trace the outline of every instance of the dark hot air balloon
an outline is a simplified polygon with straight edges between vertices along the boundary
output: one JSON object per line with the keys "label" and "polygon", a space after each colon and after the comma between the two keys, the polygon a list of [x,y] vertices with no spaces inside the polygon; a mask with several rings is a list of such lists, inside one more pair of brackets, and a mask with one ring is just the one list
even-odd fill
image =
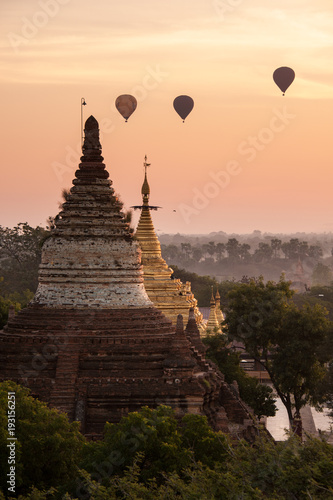
{"label": "dark hot air balloon", "polygon": [[190,112],[191,112],[194,106],[194,102],[192,98],[186,95],[182,95],[175,98],[173,104],[175,110],[178,114],[183,120],[183,123]]}
{"label": "dark hot air balloon", "polygon": [[274,81],[283,93],[283,95],[294,80],[295,76],[295,74],[294,70],[288,67],[280,67],[274,71],[273,76]]}
{"label": "dark hot air balloon", "polygon": [[115,102],[116,107],[120,114],[124,117],[126,122],[131,115],[135,110],[137,106],[137,102],[134,96],[125,94],[123,95],[118,96]]}

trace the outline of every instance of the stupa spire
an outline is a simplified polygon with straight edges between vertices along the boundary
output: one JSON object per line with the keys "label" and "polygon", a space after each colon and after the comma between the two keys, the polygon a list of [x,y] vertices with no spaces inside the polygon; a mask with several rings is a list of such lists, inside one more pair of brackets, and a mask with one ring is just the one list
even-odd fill
{"label": "stupa spire", "polygon": [[161,252],[161,246],[156,234],[150,212],[152,210],[156,210],[161,207],[154,206],[150,206],[149,203],[150,188],[148,183],[147,174],[147,168],[151,165],[147,161],[147,156],[144,157],[144,166],[145,172],[144,181],[141,189],[142,197],[142,206],[134,206],[133,209],[141,209],[141,213],[136,232],[136,236],[139,241],[142,251],[147,255],[151,255],[156,256],[162,259]]}
{"label": "stupa spire", "polygon": [[215,295],[215,307],[217,320],[220,326],[223,321],[224,321],[224,317],[223,313],[221,309],[220,302],[220,295],[218,289]]}
{"label": "stupa spire", "polygon": [[212,294],[210,302],[210,312],[206,327],[208,332],[209,331],[213,333],[222,333],[216,314],[216,304],[214,296],[213,287],[212,288]]}
{"label": "stupa spire", "polygon": [[91,161],[103,163],[103,158],[101,154],[102,149],[99,138],[99,125],[96,119],[91,115],[85,122],[84,136],[84,140],[82,148],[83,155],[81,158],[81,162],[89,162]]}
{"label": "stupa spire", "polygon": [[141,258],[144,274],[144,284],[148,295],[156,307],[160,309],[163,313],[175,323],[179,313],[186,317],[190,308],[194,308],[195,319],[203,331],[202,315],[197,307],[197,302],[191,290],[190,283],[183,284],[179,279],[171,279],[173,272],[162,257],[161,248],[160,243],[156,234],[151,216],[151,211],[161,207],[149,205],[150,189],[147,172],[150,163],[147,163],[147,156],[144,157],[144,181],[141,189],[142,199],[142,205],[138,206],[133,206],[132,208],[142,210],[135,235],[140,245],[142,251]]}
{"label": "stupa spire", "polygon": [[144,180],[141,191],[143,200],[143,205],[148,205],[149,203],[150,188],[148,183],[147,176],[147,169],[150,165],[150,163],[147,163],[147,157],[145,154],[144,163],[145,175]]}
{"label": "stupa spire", "polygon": [[90,115],[85,124],[85,136],[83,146],[83,155],[67,200],[62,206],[62,210],[56,217],[55,228],[50,237],[44,244],[39,272],[39,283],[34,302],[51,307],[81,308],[88,307],[100,307],[111,309],[134,307],[152,307],[143,285],[143,278],[138,245],[133,240],[132,233],[121,209],[122,205],[115,195],[101,155],[101,145],[99,139],[99,127],[96,119]]}

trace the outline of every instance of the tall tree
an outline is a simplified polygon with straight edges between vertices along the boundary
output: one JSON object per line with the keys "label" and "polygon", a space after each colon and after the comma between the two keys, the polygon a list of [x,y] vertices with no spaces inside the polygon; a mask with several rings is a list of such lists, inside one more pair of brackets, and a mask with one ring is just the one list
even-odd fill
{"label": "tall tree", "polygon": [[271,247],[273,251],[274,255],[275,260],[276,259],[278,255],[279,250],[281,249],[282,241],[280,239],[276,238],[272,239],[271,240]]}
{"label": "tall tree", "polygon": [[226,244],[226,248],[228,255],[229,258],[234,259],[239,259],[239,254],[240,246],[239,241],[235,238],[230,238]]}
{"label": "tall tree", "polygon": [[27,288],[35,292],[38,282],[38,269],[41,257],[41,249],[43,243],[50,233],[42,227],[38,226],[34,228],[25,223],[20,223],[13,228],[0,227],[0,250],[2,258],[1,261],[0,273],[4,278],[2,285],[3,293],[24,292]]}
{"label": "tall tree", "polygon": [[320,245],[310,245],[308,252],[309,257],[314,257],[312,258],[318,259],[323,256],[323,251]]}
{"label": "tall tree", "polygon": [[313,285],[326,285],[326,286],[330,285],[333,279],[333,274],[330,267],[320,262],[319,261],[313,271],[312,277],[312,281]]}
{"label": "tall tree", "polygon": [[270,260],[272,256],[273,252],[272,248],[269,244],[264,242],[260,242],[258,247],[259,248],[255,250],[254,256],[254,260],[257,262],[266,262]]}
{"label": "tall tree", "polygon": [[186,259],[189,259],[192,252],[192,247],[190,243],[181,243],[181,249],[184,254]]}
{"label": "tall tree", "polygon": [[299,310],[291,299],[293,293],[290,289],[289,283],[281,279],[279,283],[270,282],[264,283],[263,278],[246,284],[242,284],[236,289],[229,293],[230,302],[229,308],[226,312],[226,328],[230,339],[235,339],[242,342],[246,350],[253,358],[260,360],[270,377],[275,390],[286,408],[291,426],[294,427],[294,419],[300,419],[300,409],[307,404],[316,406],[325,401],[325,395],[322,390],[322,382],[327,375],[327,362],[330,358],[329,350],[323,348],[327,343],[332,327],[331,323],[327,318],[327,311],[317,304],[312,307],[306,304]]}
{"label": "tall tree", "polygon": [[179,259],[180,253],[179,248],[178,246],[173,244],[167,245],[162,244],[161,247],[162,254],[163,258],[167,260],[169,264],[170,263],[171,263],[177,259]]}
{"label": "tall tree", "polygon": [[225,244],[220,242],[216,244],[216,251],[217,257],[219,261],[222,259],[224,254],[226,250]]}
{"label": "tall tree", "polygon": [[247,262],[248,261],[250,260],[251,256],[250,252],[251,247],[249,244],[245,243],[244,243],[240,245],[239,250],[239,254],[242,260]]}
{"label": "tall tree", "polygon": [[195,261],[199,262],[201,259],[203,255],[203,251],[202,250],[200,247],[196,246],[197,247],[194,247],[192,252],[193,258]]}

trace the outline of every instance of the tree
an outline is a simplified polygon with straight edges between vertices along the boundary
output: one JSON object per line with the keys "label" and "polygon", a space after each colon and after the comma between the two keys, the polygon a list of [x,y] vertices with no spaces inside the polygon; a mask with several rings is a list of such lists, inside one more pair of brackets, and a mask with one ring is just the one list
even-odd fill
{"label": "tree", "polygon": [[239,253],[240,245],[237,239],[236,238],[232,238],[228,240],[226,244],[226,250],[230,259],[238,260],[239,258]]}
{"label": "tree", "polygon": [[184,254],[185,254],[185,258],[188,260],[189,259],[192,252],[192,247],[190,243],[181,243],[181,249]]}
{"label": "tree", "polygon": [[193,250],[192,255],[194,260],[198,262],[201,260],[203,253],[201,248],[199,247],[194,247]]}
{"label": "tree", "polygon": [[251,255],[249,251],[251,248],[249,244],[244,243],[240,245],[239,250],[239,254],[242,260],[245,261],[249,261],[251,257]]}
{"label": "tree", "polygon": [[160,406],[155,409],[144,407],[138,412],[133,412],[122,418],[118,424],[106,424],[104,437],[103,441],[87,443],[85,447],[81,467],[99,479],[103,485],[108,486],[111,480],[111,476],[124,474],[127,468],[133,466],[137,456],[140,452],[140,479],[145,484],[154,479],[160,484],[164,482],[163,475],[176,472],[180,474],[184,468],[189,466],[196,460],[208,466],[213,466],[215,462],[225,462],[227,455],[227,450],[230,445],[228,438],[220,432],[214,432],[208,424],[205,416],[186,414],[180,423],[176,418],[173,410],[166,406]]}
{"label": "tree", "polygon": [[299,243],[298,252],[298,256],[302,261],[307,255],[308,257],[309,251],[308,242],[304,241],[303,241]]}
{"label": "tree", "polygon": [[324,264],[320,262],[319,261],[313,271],[312,277],[312,281],[313,285],[322,285],[326,286],[330,285],[333,279],[333,274],[331,268]]}
{"label": "tree", "polygon": [[226,382],[230,384],[236,381],[238,385],[240,397],[252,408],[255,414],[259,419],[263,416],[274,416],[276,412],[275,399],[273,396],[273,390],[267,385],[260,384],[258,380],[246,374],[240,365],[240,358],[238,353],[231,347],[224,334],[212,334],[203,338],[203,343],[209,347],[205,355],[215,362],[225,377]]}
{"label": "tree", "polygon": [[[131,499],[135,500],[176,499],[259,499],[289,500],[310,498],[326,500],[333,497],[332,479],[333,475],[333,447],[323,439],[308,438],[303,444],[297,437],[291,437],[283,442],[276,443],[264,433],[259,433],[254,443],[242,441],[233,441],[227,436],[212,430],[203,416],[187,414],[180,422],[169,407],[160,407],[154,410],[146,408],[129,415],[113,426],[108,426],[103,440],[86,442],[84,458],[77,461],[81,467],[77,474],[71,469],[60,476],[55,466],[54,487],[33,486],[29,492],[15,497],[19,500],[78,499],[102,500]],[[30,443],[36,446],[36,453],[40,448],[40,436],[34,432]],[[69,474],[78,479],[67,487],[65,483]],[[49,429],[54,444],[59,438],[58,434]],[[63,459],[67,449],[58,452]],[[46,425],[45,418],[42,422],[42,432]],[[50,446],[52,459],[55,446]],[[0,500],[6,498],[0,493]],[[39,460],[45,459],[45,454]]]}
{"label": "tree", "polygon": [[225,244],[220,242],[216,244],[216,253],[219,261],[222,260],[224,254],[226,250]]}
{"label": "tree", "polygon": [[[0,471],[8,471],[8,451],[7,444],[8,430],[7,409],[13,407],[9,405],[8,393],[16,395],[9,401],[15,401],[14,412],[15,436],[17,440],[15,445],[16,451],[16,477],[17,493],[26,493],[32,485],[38,488],[47,488],[66,484],[76,475],[76,469],[84,440],[79,431],[79,422],[69,423],[67,415],[55,410],[48,408],[46,404],[33,398],[29,394],[29,390],[12,382],[1,382],[0,387]],[[1,474],[0,484],[3,491],[7,491],[7,474]]]}
{"label": "tree", "polygon": [[202,245],[202,249],[205,255],[208,255],[211,259],[215,254],[217,249],[214,241],[211,241],[207,243],[209,244],[204,244]]}
{"label": "tree", "polygon": [[169,262],[171,262],[177,259],[179,259],[179,255],[180,253],[179,249],[176,245],[172,244],[168,245],[161,245],[161,249],[163,258],[167,260]]}
{"label": "tree", "polygon": [[28,289],[34,292],[36,290],[38,282],[38,270],[41,257],[41,249],[44,241],[49,236],[50,232],[39,226],[34,228],[25,223],[20,223],[12,229],[8,228],[0,227],[0,250],[2,258],[1,261],[1,274],[5,280],[2,284],[2,288],[5,293],[19,292],[23,292]]}
{"label": "tree", "polygon": [[[108,486],[104,486],[98,479],[84,470],[80,470],[82,488],[76,490],[75,496],[67,495],[60,497],[64,500],[87,498],[94,500],[111,500],[122,499],[145,500],[166,499],[170,500],[189,499],[213,500],[218,499],[288,500],[305,499],[325,500],[333,498],[332,476],[333,472],[333,446],[321,439],[309,438],[303,443],[294,436],[283,442],[276,443],[261,434],[253,445],[240,441],[238,445],[228,446],[226,460],[216,462],[211,466],[194,461],[180,473],[164,473],[162,485],[155,480],[143,484],[141,478],[141,465],[144,458],[142,453],[138,453],[132,465],[127,468],[122,475],[114,476]],[[55,497],[56,492],[48,494],[34,489],[32,493],[17,500],[47,500]]]}
{"label": "tree", "polygon": [[214,241],[210,241],[209,243],[208,241],[208,249],[207,249],[210,256],[213,257],[213,254],[214,256],[216,252],[216,248],[215,243]]}
{"label": "tree", "polygon": [[325,401],[325,394],[320,389],[327,374],[326,362],[330,359],[329,352],[322,347],[327,344],[332,325],[327,318],[327,311],[317,304],[312,307],[306,304],[300,309],[291,301],[292,293],[289,283],[281,279],[279,283],[269,282],[265,283],[262,279],[245,284],[229,293],[230,307],[226,312],[225,326],[230,339],[235,339],[242,342],[247,352],[254,358],[260,361],[269,374],[273,385],[278,395],[286,408],[291,426],[293,427],[295,416],[300,419],[299,410],[307,404],[317,406]]}
{"label": "tree", "polygon": [[322,248],[318,245],[310,245],[309,249],[308,250],[308,255],[313,258],[318,259],[323,256],[323,252]]}
{"label": "tree", "polygon": [[8,315],[10,307],[13,306],[15,311],[16,312],[17,312],[21,309],[21,305],[19,302],[13,301],[8,298],[6,299],[0,296],[0,329],[1,329],[7,324],[8,320]]}
{"label": "tree", "polygon": [[274,258],[276,259],[278,255],[279,250],[281,249],[282,241],[280,239],[274,238],[275,239],[271,239],[271,247],[272,249],[274,254]]}
{"label": "tree", "polygon": [[[308,256],[310,251],[308,246],[308,242],[304,241],[300,242],[298,238],[292,238],[289,242],[285,242],[280,246],[287,259],[291,260],[299,258],[304,259],[304,257]],[[311,252],[315,252],[314,248],[312,248]]]}
{"label": "tree", "polygon": [[258,246],[258,249],[255,250],[254,256],[254,260],[257,262],[266,262],[270,260],[272,256],[273,252],[272,248],[268,243],[260,242]]}

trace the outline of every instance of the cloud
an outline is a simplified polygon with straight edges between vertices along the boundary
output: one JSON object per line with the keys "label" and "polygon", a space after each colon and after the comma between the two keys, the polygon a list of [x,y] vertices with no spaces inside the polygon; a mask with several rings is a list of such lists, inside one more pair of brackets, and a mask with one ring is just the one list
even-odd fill
{"label": "cloud", "polygon": [[[202,2],[197,0],[174,3],[145,0],[139,3],[132,0],[117,3],[101,0],[96,10],[90,2],[71,0],[59,10],[59,14],[37,29],[35,35],[23,42],[15,52],[9,42],[8,33],[21,34],[23,18],[31,23],[43,0],[31,5],[19,0],[7,3],[9,21],[7,35],[0,40],[1,60],[1,81],[34,84],[86,83],[103,84],[111,80],[115,82],[139,79],[147,64],[159,64],[165,67],[175,79],[190,79],[198,85],[223,78],[224,84],[229,86],[230,91],[241,89],[246,79],[246,91],[256,88],[261,81],[271,75],[276,66],[285,65],[293,66],[298,76],[307,86],[306,96],[314,90],[315,95],[332,96],[330,88],[333,36],[333,14],[329,3],[323,0],[314,5],[311,1],[294,2],[280,1],[276,9],[261,0],[243,1],[221,20],[212,1]],[[321,87],[320,92],[314,88],[317,84]]]}

